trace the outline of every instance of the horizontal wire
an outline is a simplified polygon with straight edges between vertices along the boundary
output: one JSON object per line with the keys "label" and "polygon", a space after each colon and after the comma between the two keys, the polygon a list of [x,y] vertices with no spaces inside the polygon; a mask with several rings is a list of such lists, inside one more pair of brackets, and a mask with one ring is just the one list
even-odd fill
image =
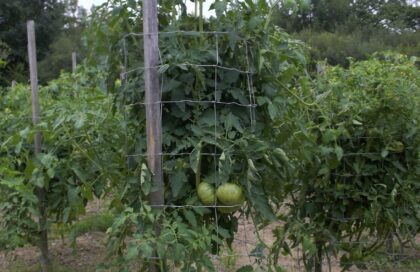
{"label": "horizontal wire", "polygon": [[[253,74],[253,72],[249,71],[241,70],[236,68],[223,66],[216,64],[201,64],[185,63],[181,63],[176,65],[177,66],[187,66],[200,67],[217,68],[225,70],[235,71],[239,73],[246,74]],[[163,67],[167,67],[170,65],[168,64],[162,64],[160,65],[147,67],[143,66],[136,67],[120,73],[120,76],[125,76],[129,74],[140,70],[153,69],[158,69]]]}
{"label": "horizontal wire", "polygon": [[125,105],[124,106],[124,107],[128,107],[138,105],[148,105],[167,104],[187,103],[204,104],[214,104],[231,105],[235,105],[243,107],[249,107],[256,108],[258,104],[243,104],[236,102],[228,102],[209,100],[192,100],[184,99],[186,100],[170,101],[159,101],[150,103],[144,102],[138,102]]}
{"label": "horizontal wire", "polygon": [[242,204],[230,205],[169,205],[161,204],[163,205],[156,204],[158,205],[148,205],[149,207],[156,208],[170,208],[181,209],[188,208],[227,208],[242,207]]}
{"label": "horizontal wire", "polygon": [[124,72],[122,72],[121,71],[120,76],[124,76],[123,77],[127,75],[128,74],[141,70],[152,69],[157,69],[162,67],[166,65],[165,64],[163,65],[154,66],[146,67],[142,66],[130,69]]}
{"label": "horizontal wire", "polygon": [[[174,153],[176,154],[170,153],[165,153],[161,152],[163,153],[152,154],[149,155],[151,156],[182,156],[191,155],[195,152]],[[139,153],[137,154],[129,154],[125,156],[128,157],[143,157],[150,156],[148,155],[150,154],[143,153]],[[200,153],[201,155],[210,156],[219,156],[223,154],[221,153]]]}
{"label": "horizontal wire", "polygon": [[[194,152],[173,153],[168,153],[162,152],[162,153],[155,154],[151,154],[149,155],[153,157],[164,156],[189,156],[193,154]],[[145,157],[150,156],[146,153],[139,153],[137,154],[132,154],[124,155],[127,157]],[[200,153],[200,155],[205,156],[220,156],[224,153]],[[238,153],[229,153],[229,155],[236,156],[241,156],[244,154]]]}
{"label": "horizontal wire", "polygon": [[162,103],[169,103],[167,104],[174,103],[205,103],[218,104],[231,105],[235,105],[245,107],[253,107],[253,108],[257,107],[257,104],[243,104],[235,102],[231,102],[213,101],[203,101],[185,100],[180,100],[178,101],[162,101]]}
{"label": "horizontal wire", "polygon": [[181,30],[177,31],[165,31],[154,33],[148,33],[134,32],[126,33],[126,34],[122,36],[121,40],[122,40],[130,36],[135,36],[142,37],[147,35],[148,36],[156,36],[160,35],[163,36],[175,34],[181,34],[188,35],[197,34],[216,35],[224,35],[233,34],[232,32],[214,31],[184,31]]}

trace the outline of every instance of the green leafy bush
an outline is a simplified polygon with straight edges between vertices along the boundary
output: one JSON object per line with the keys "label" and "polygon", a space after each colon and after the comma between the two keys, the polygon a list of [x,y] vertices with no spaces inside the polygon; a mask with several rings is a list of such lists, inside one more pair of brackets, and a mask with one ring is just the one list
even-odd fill
{"label": "green leafy bush", "polygon": [[393,50],[411,56],[420,56],[419,32],[404,32],[400,34],[378,29],[361,30],[355,29],[348,31],[343,27],[335,32],[331,32],[307,29],[295,34],[295,37],[304,41],[311,47],[311,53],[312,57],[315,61],[320,60],[325,60],[332,65],[340,65],[347,68],[349,64],[348,57],[358,60],[367,60],[372,53],[388,50]]}
{"label": "green leafy bush", "polygon": [[[91,60],[98,61],[110,75],[108,82],[111,92],[116,92],[116,105],[125,112],[130,130],[129,139],[136,139],[128,147],[130,173],[122,181],[112,205],[119,206],[124,212],[111,230],[111,252],[121,255],[120,265],[127,265],[126,260],[144,256],[150,257],[151,249],[157,246],[159,257],[168,259],[167,266],[173,265],[184,271],[202,266],[211,271],[215,270],[208,254],[218,252],[218,248],[232,242],[238,227],[238,218],[241,213],[253,218],[257,227],[263,227],[267,222],[277,220],[273,207],[279,205],[282,198],[281,181],[287,178],[289,163],[283,150],[274,145],[273,124],[280,125],[281,119],[289,107],[296,107],[297,101],[310,93],[306,76],[307,54],[306,46],[270,23],[271,10],[268,1],[216,1],[212,6],[217,18],[209,18],[200,27],[200,19],[186,14],[183,1],[161,1],[159,8],[160,51],[161,63],[159,70],[162,82],[162,100],[168,102],[162,104],[163,121],[163,162],[165,186],[165,204],[170,206],[161,212],[149,208],[148,196],[152,189],[151,175],[146,166],[146,136],[144,102],[143,59],[143,39],[131,34],[122,40],[125,33],[141,33],[141,4],[134,1],[110,1],[93,15],[91,34],[87,39],[92,49]],[[196,187],[203,180],[216,188],[228,182],[242,187],[246,202],[239,213],[221,213],[214,207],[204,207],[197,196]],[[128,72],[125,84],[113,91],[112,84],[119,76],[124,64]],[[157,213],[163,216],[163,223],[160,236],[153,234]],[[166,235],[179,243],[172,245],[165,244]],[[168,256],[165,252],[182,252],[181,256]],[[134,237],[133,246],[124,242]],[[202,26],[205,33],[193,32]],[[159,250],[164,245],[170,250]],[[145,262],[154,260],[146,257]]]}
{"label": "green leafy bush", "polygon": [[[321,271],[322,258],[329,254],[335,255],[341,252],[341,265],[345,270],[354,265],[363,268],[364,262],[377,250],[382,247],[389,233],[395,233],[402,240],[410,240],[418,233],[420,224],[419,203],[420,179],[420,82],[419,71],[415,64],[417,59],[394,53],[381,53],[366,61],[351,62],[349,68],[329,67],[317,79],[314,84],[316,95],[306,131],[297,131],[287,144],[287,149],[295,167],[294,177],[284,186],[289,195],[289,212],[284,228],[277,229],[275,233],[278,238],[277,247],[289,251],[289,246],[303,245],[306,268]],[[292,241],[288,244],[286,237]]]}
{"label": "green leafy bush", "polygon": [[[99,197],[104,195],[113,182],[117,182],[124,171],[125,161],[122,151],[122,145],[124,141],[121,116],[112,112],[112,96],[107,96],[97,86],[102,75],[93,71],[86,70],[74,76],[63,74],[59,79],[40,89],[41,121],[35,128],[32,124],[31,115],[31,96],[27,86],[20,85],[4,94],[0,102],[0,140],[1,144],[0,171],[0,215],[2,228],[11,235],[17,235],[27,242],[36,243],[39,226],[34,222],[38,215],[37,207],[38,199],[35,193],[36,188],[45,188],[47,192],[47,200],[49,223],[69,223],[85,212],[85,204],[95,196]],[[42,152],[36,158],[33,153],[33,141],[36,130],[42,132]]]}

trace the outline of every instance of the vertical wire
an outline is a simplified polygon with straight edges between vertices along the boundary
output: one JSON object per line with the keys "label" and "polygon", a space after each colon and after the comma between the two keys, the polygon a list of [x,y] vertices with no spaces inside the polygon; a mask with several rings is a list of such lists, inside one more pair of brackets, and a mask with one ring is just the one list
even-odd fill
{"label": "vertical wire", "polygon": [[249,50],[247,40],[244,41],[245,45],[245,49],[246,51],[245,53],[247,65],[247,71],[246,75],[247,79],[247,84],[249,96],[250,103],[251,105],[250,110],[250,114],[251,128],[254,129],[256,121],[255,120],[255,113],[254,106],[256,105],[255,100],[255,98],[253,90],[253,85],[249,57]]}
{"label": "vertical wire", "polygon": [[[160,140],[161,138],[161,154],[159,154],[161,162],[162,175],[163,185],[163,190],[165,190],[165,183],[163,170],[164,168],[164,158],[163,153],[165,153],[163,149],[164,136],[163,129],[163,103],[162,103],[164,80],[164,72],[162,72],[161,75],[161,80],[159,88],[160,88],[160,97],[159,101],[160,107],[160,122],[161,126],[160,131],[161,135]],[[160,60],[159,66],[163,65],[163,60],[162,55],[159,44],[159,36],[158,38],[158,46],[159,62]],[[163,206],[162,211],[162,220],[166,220],[166,210],[165,206]],[[165,205],[165,198],[163,198],[163,205]]]}
{"label": "vertical wire", "polygon": [[[249,104],[251,104],[251,106],[249,109],[250,113],[250,117],[251,129],[253,131],[255,122],[254,118],[254,114],[253,112],[255,103],[254,103],[252,87],[251,74],[250,76],[251,71],[250,67],[249,54],[247,40],[244,41],[245,45],[245,49],[246,63],[247,66],[245,70],[247,71],[246,76],[247,86],[249,97]],[[248,247],[248,239],[246,225],[246,220],[244,212],[243,214],[243,222],[245,246],[246,253],[248,257],[250,264],[252,263],[251,255],[250,255]]]}
{"label": "vertical wire", "polygon": [[[214,99],[213,103],[214,115],[214,140],[216,144],[217,142],[217,89],[218,87],[217,82],[217,78],[218,74],[217,67],[219,63],[219,53],[218,36],[219,35],[215,34],[216,52],[216,62],[214,77]],[[214,145],[213,159],[214,163],[214,176],[217,177],[217,147],[218,146]],[[217,208],[216,206],[214,209],[215,216],[216,232],[217,237],[219,237],[218,215]],[[216,249],[216,253],[219,258],[219,246],[217,246]],[[216,197],[215,200],[216,202]]]}

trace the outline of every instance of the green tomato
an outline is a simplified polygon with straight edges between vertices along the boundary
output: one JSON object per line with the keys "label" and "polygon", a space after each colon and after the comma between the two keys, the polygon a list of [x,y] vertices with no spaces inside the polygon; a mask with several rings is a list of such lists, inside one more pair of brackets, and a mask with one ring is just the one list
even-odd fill
{"label": "green tomato", "polygon": [[245,200],[244,194],[242,189],[243,188],[238,185],[231,183],[225,183],[218,187],[216,193],[217,198],[222,206],[224,205],[229,206],[236,206],[234,207],[220,207],[217,209],[223,213],[229,213],[233,212],[237,210],[241,207]]}
{"label": "green tomato", "polygon": [[202,182],[198,185],[197,190],[198,197],[203,204],[208,205],[213,205],[216,203],[216,199],[215,190],[213,186],[208,183],[204,182]]}

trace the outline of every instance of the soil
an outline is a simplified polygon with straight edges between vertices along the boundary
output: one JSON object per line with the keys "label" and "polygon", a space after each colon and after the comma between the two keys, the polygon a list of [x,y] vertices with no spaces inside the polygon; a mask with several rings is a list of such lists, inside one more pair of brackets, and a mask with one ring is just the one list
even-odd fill
{"label": "soil", "polygon": [[[106,253],[104,244],[105,234],[97,232],[89,233],[77,238],[77,251],[73,250],[68,241],[55,240],[50,243],[50,253],[54,264],[59,264],[60,267],[68,268],[68,271],[73,271],[88,272],[96,270],[96,265],[106,261]],[[38,271],[39,252],[38,247],[29,247],[19,248],[11,252],[5,253],[0,253],[0,271],[20,271],[22,266],[27,271]]]}

